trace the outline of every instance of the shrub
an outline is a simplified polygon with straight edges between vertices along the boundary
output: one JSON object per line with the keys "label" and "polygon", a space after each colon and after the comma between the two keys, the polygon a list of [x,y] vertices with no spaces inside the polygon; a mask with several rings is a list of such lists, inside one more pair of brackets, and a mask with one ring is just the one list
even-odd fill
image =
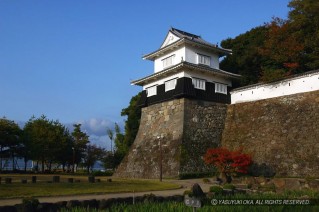
{"label": "shrub", "polygon": [[23,198],[22,200],[22,204],[26,206],[27,205],[33,206],[32,207],[34,210],[39,204],[39,200],[35,198],[31,197],[27,198]]}
{"label": "shrub", "polygon": [[246,174],[250,165],[252,162],[251,156],[247,154],[242,153],[242,148],[239,149],[235,151],[231,151],[225,148],[221,147],[222,148],[212,148],[208,149],[204,157],[204,160],[206,164],[210,164],[216,167],[220,173],[229,178],[230,179],[226,181],[231,181],[231,176],[235,174],[236,173],[242,173]]}
{"label": "shrub", "polygon": [[112,170],[108,170],[104,172],[100,171],[95,171],[91,174],[93,175],[96,176],[112,176],[113,175],[113,171]]}
{"label": "shrub", "polygon": [[216,194],[221,194],[223,190],[224,189],[219,186],[211,186],[209,190],[210,192],[214,192]]}
{"label": "shrub", "polygon": [[214,172],[191,172],[189,173],[182,173],[179,175],[179,179],[192,179],[196,178],[211,177],[216,173]]}
{"label": "shrub", "polygon": [[236,187],[232,184],[224,184],[223,187],[224,189],[228,189],[235,190]]}

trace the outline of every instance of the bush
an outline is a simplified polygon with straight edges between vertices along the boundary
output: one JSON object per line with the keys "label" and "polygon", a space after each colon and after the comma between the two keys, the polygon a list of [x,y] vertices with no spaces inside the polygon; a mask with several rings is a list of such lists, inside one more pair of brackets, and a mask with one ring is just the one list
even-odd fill
{"label": "bush", "polygon": [[223,192],[223,188],[222,188],[219,186],[211,186],[209,190],[210,192],[214,192],[216,194],[221,194]]}
{"label": "bush", "polygon": [[182,173],[179,175],[179,179],[192,179],[196,178],[211,177],[216,173],[212,172],[191,172],[189,173]]}
{"label": "bush", "polygon": [[27,198],[23,198],[22,200],[22,204],[25,206],[31,206],[34,210],[39,204],[39,200],[35,198],[31,197]]}
{"label": "bush", "polygon": [[104,172],[100,171],[95,171],[91,174],[94,176],[112,176],[113,175],[113,171],[112,170],[108,170]]}
{"label": "bush", "polygon": [[223,188],[226,189],[235,190],[236,187],[232,184],[224,184]]}

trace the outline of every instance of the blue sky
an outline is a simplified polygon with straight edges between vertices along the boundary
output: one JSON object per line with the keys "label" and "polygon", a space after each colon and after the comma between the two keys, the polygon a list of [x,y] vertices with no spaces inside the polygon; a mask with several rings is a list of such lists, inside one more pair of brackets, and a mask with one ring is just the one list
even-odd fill
{"label": "blue sky", "polygon": [[20,123],[26,122],[33,114],[37,117],[43,114],[50,119],[58,120],[67,125],[75,123],[82,123],[84,128],[90,135],[93,142],[105,147],[110,147],[106,134],[106,127],[113,127],[115,121],[123,127],[125,118],[120,116],[121,109],[128,106],[131,97],[141,91],[140,87],[130,85],[130,81],[153,73],[153,62],[141,60],[142,55],[149,53],[159,48],[171,26],[192,33],[200,35],[206,40],[215,43],[220,43],[223,39],[234,37],[266,22],[270,21],[273,16],[286,18],[289,10],[287,6],[288,0],[234,0],[170,1],[164,0],[160,1],[66,0],[31,0],[27,1],[13,0],[0,0],[0,115]]}

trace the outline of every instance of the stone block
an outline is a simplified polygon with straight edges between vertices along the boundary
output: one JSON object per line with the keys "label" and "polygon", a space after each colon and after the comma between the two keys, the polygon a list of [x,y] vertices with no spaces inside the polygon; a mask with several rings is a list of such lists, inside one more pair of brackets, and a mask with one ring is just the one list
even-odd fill
{"label": "stone block", "polygon": [[274,178],[272,181],[274,184],[276,188],[276,189],[283,190],[284,189],[286,184],[285,179],[279,178]]}
{"label": "stone block", "polygon": [[286,178],[285,181],[285,189],[290,190],[299,190],[301,189],[301,185],[299,181],[299,179],[295,178]]}

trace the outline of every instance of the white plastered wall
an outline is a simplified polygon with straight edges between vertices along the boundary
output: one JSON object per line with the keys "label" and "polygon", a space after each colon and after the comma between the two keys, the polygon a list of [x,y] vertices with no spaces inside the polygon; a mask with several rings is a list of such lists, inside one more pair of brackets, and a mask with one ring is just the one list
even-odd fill
{"label": "white plastered wall", "polygon": [[247,88],[236,90],[231,92],[231,103],[234,104],[243,102],[247,102],[260,100],[265,99],[294,94],[319,90],[319,70],[318,72],[307,74],[293,78],[286,79],[275,83],[265,84],[259,84],[255,86]]}
{"label": "white plastered wall", "polygon": [[231,80],[219,76],[215,76],[203,73],[200,73],[188,70],[184,70],[180,72],[170,76],[165,77],[154,82],[147,84],[143,86],[143,90],[145,90],[145,89],[156,85],[160,85],[165,83],[167,81],[172,79],[186,77],[190,78],[194,78],[205,79],[206,81],[215,83],[215,82],[223,84],[225,84],[228,86],[232,86]]}

